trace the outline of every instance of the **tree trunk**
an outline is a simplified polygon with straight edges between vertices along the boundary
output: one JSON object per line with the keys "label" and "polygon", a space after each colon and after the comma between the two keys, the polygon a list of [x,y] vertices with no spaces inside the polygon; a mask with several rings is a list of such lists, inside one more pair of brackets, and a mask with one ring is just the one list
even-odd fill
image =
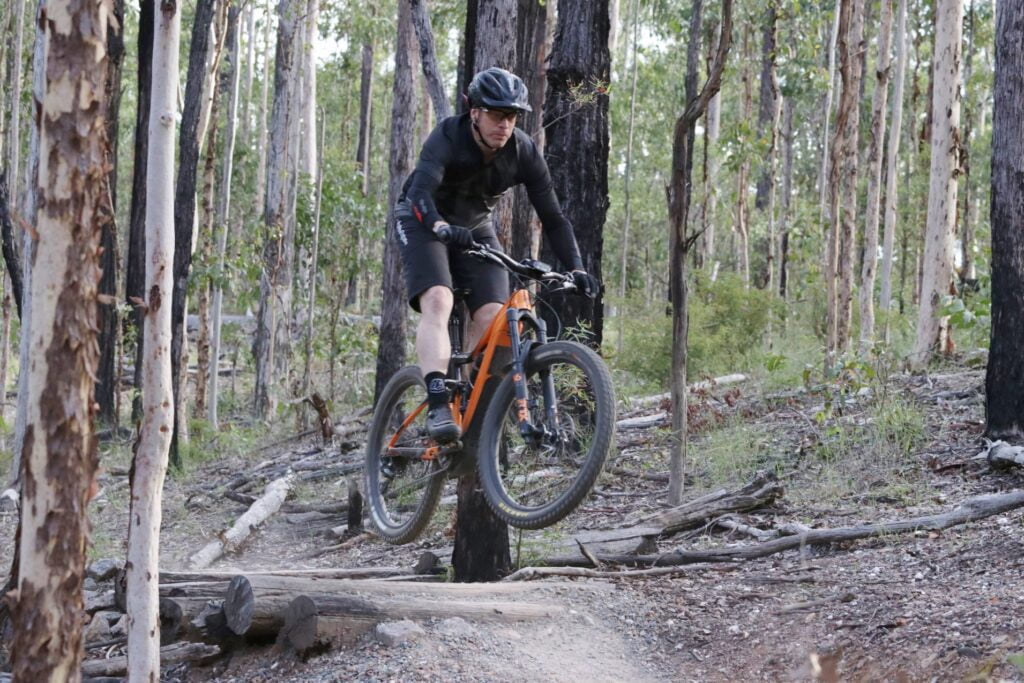
{"label": "tree trunk", "polygon": [[2,243],[3,259],[10,285],[7,295],[13,295],[19,318],[22,318],[22,310],[23,290],[22,275],[23,265],[17,235],[10,212],[11,202],[6,177],[0,173],[0,237]]}
{"label": "tree trunk", "polygon": [[[770,125],[770,140],[768,169],[758,185],[759,195],[762,182],[767,176],[768,214],[768,237],[766,253],[767,291],[774,292],[776,279],[777,229],[776,221],[777,187],[776,177],[777,173],[779,140],[783,105],[784,104],[780,84],[775,65],[775,55],[773,50],[771,57],[770,74],[769,78],[772,106]],[[771,321],[769,317],[768,336],[771,345]]]}
{"label": "tree trunk", "polygon": [[732,23],[732,0],[722,0],[721,27],[718,49],[706,81],[698,96],[696,88],[698,49],[702,0],[694,0],[691,18],[686,85],[687,108],[675,123],[671,180],[667,193],[670,223],[670,276],[673,336],[670,384],[673,438],[670,445],[670,477],[668,497],[670,506],[681,503],[685,473],[686,443],[688,437],[686,380],[688,332],[688,297],[686,277],[687,254],[696,237],[688,233],[688,213],[690,204],[694,138],[696,122],[703,114],[711,97],[720,89],[722,75],[731,43]]}
{"label": "tree trunk", "polygon": [[[146,228],[145,224],[147,189],[146,185],[148,153],[149,117],[150,110],[155,0],[140,0],[137,83],[138,87],[135,129],[132,191],[129,213],[128,244],[125,271],[125,301],[132,308],[131,319],[136,350],[134,368],[133,387],[140,388],[142,383],[143,337],[146,311],[135,303],[145,300],[145,236]],[[132,408],[132,423],[142,419],[142,394],[136,394]]]}
{"label": "tree trunk", "polygon": [[[22,266],[23,299],[21,308],[22,314],[19,344],[19,365],[18,394],[11,470],[12,487],[19,486],[20,461],[26,438],[29,390],[28,385],[30,366],[30,350],[29,341],[32,337],[32,309],[33,287],[32,282],[37,240],[27,231],[23,231]],[[38,180],[40,161],[40,127],[36,125],[31,129],[27,175],[33,181],[26,183],[24,202],[20,204],[22,218],[31,225],[37,225],[36,213],[39,191]],[[46,63],[45,41],[43,35],[44,20],[46,7],[45,0],[40,0],[36,15],[36,39],[33,54],[33,93],[36,112],[42,107],[45,85]]]}
{"label": "tree trunk", "polygon": [[[704,266],[710,265],[714,268],[715,256],[716,226],[716,211],[718,196],[718,182],[720,167],[720,158],[717,150],[721,127],[721,95],[717,92],[709,101],[706,114],[706,130],[704,143],[706,162],[706,172],[702,224],[702,237],[700,242],[702,253],[698,261]],[[717,50],[717,31],[711,31],[715,34],[709,42],[707,57],[707,68],[710,72],[713,57]]]}
{"label": "tree trunk", "polygon": [[842,88],[837,112],[835,134],[833,142],[830,181],[832,187],[831,208],[832,221],[828,239],[827,284],[827,331],[825,363],[827,368],[831,368],[837,356],[849,349],[852,305],[857,175],[857,151],[859,120],[858,102],[860,74],[859,50],[863,49],[861,8],[857,0],[841,0],[838,44]]}
{"label": "tree trunk", "polygon": [[[737,174],[735,228],[738,239],[736,258],[736,270],[741,274],[745,287],[750,287],[749,243],[749,218],[747,196],[747,190],[750,168],[749,156],[745,154]],[[752,86],[750,70],[749,33],[749,25],[744,23],[741,55],[742,105],[742,117],[744,121],[749,121],[752,114]]]}
{"label": "tree trunk", "polygon": [[263,23],[263,63],[266,71],[262,79],[261,102],[257,120],[258,132],[257,155],[256,206],[261,208],[266,206],[267,174],[267,149],[268,137],[267,116],[270,85],[271,80],[269,76],[271,51],[270,42],[270,25],[273,15],[271,0],[267,0],[265,16]]}
{"label": "tree trunk", "polygon": [[[202,206],[202,217],[199,223],[200,257],[202,264],[211,264],[213,256],[213,241],[218,225],[215,212],[216,168],[217,137],[218,129],[217,125],[222,87],[215,81],[212,85],[213,95],[210,113],[210,118],[213,124],[207,140],[203,173],[203,184],[201,192]],[[196,346],[197,354],[197,369],[195,385],[194,415],[201,418],[207,413],[207,391],[210,373],[211,319],[211,291],[212,283],[209,277],[204,275],[196,284],[197,292],[197,315],[198,325]],[[183,386],[187,379],[187,368]]]}
{"label": "tree trunk", "polygon": [[107,36],[108,70],[106,79],[108,159],[107,190],[112,220],[106,223],[102,237],[100,294],[110,297],[109,301],[101,302],[98,309],[99,336],[98,340],[100,357],[95,387],[95,397],[99,407],[99,419],[116,427],[118,418],[115,410],[119,379],[116,373],[115,351],[118,344],[118,315],[115,307],[117,288],[117,228],[113,219],[116,214],[117,172],[122,63],[124,52],[123,26],[124,22],[124,0],[113,0],[113,14],[118,27],[109,31]]}
{"label": "tree trunk", "polygon": [[21,460],[24,491],[20,536],[17,599],[12,610],[14,637],[10,650],[16,680],[77,680],[81,656],[81,621],[88,526],[86,510],[99,461],[92,424],[96,412],[92,392],[98,358],[96,342],[96,305],[100,275],[99,244],[104,222],[110,219],[105,185],[94,181],[105,174],[106,144],[106,44],[110,3],[65,6],[55,19],[44,14],[39,24],[45,83],[36,104],[40,159],[44,159],[33,182],[37,189],[36,248],[31,256],[36,263],[32,286],[31,367],[26,369],[26,427]]}
{"label": "tree trunk", "polygon": [[291,132],[295,107],[295,40],[299,11],[298,0],[280,0],[278,10],[279,20],[275,58],[275,89],[270,129],[270,142],[267,160],[267,186],[264,219],[266,228],[263,253],[263,269],[260,282],[260,299],[255,346],[256,369],[255,404],[257,414],[267,422],[276,410],[278,389],[287,379],[288,358],[290,354],[290,335],[295,216],[294,211],[294,178],[297,161]]}
{"label": "tree trunk", "polygon": [[[550,51],[548,14],[552,11],[553,0],[542,3],[538,0],[518,0],[517,63],[516,71],[527,85],[532,111],[525,114],[520,124],[522,129],[533,138],[540,152],[544,152],[545,138],[542,122],[546,84],[547,57]],[[511,255],[517,259],[537,257],[541,227],[528,196],[524,185],[514,187],[514,210],[512,220]]]}
{"label": "tree trunk", "polygon": [[[782,190],[783,200],[783,210],[780,231],[779,260],[779,296],[785,301],[787,297],[789,274],[788,269],[790,228],[792,224],[792,187],[794,163],[794,132],[793,125],[794,105],[793,98],[784,98],[784,112],[783,137],[785,141]],[[785,317],[785,307],[782,313]]]}
{"label": "tree trunk", "polygon": [[476,472],[459,478],[457,490],[457,526],[452,561],[456,582],[494,581],[504,577],[512,569],[507,525],[495,518],[480,488]]}
{"label": "tree trunk", "polygon": [[[411,7],[411,16],[419,46],[420,60],[424,78],[430,97],[434,112],[438,121],[451,116],[451,105],[445,95],[443,82],[438,67],[435,49],[433,32],[427,7],[427,0],[409,0]],[[372,78],[372,45],[366,44],[364,48],[364,77],[369,84]],[[360,128],[360,150],[366,159],[364,135],[363,109],[361,105]],[[365,98],[367,117],[369,113],[369,85],[365,94],[361,91],[361,104]],[[369,55],[367,58],[365,51],[369,46]]]}
{"label": "tree trunk", "polygon": [[175,246],[171,308],[171,360],[175,418],[170,453],[171,463],[178,467],[181,463],[178,446],[185,417],[183,395],[187,387],[182,383],[183,369],[188,362],[185,328],[187,285],[191,267],[196,211],[196,190],[202,131],[200,127],[203,112],[204,90],[207,79],[207,59],[210,46],[210,29],[216,10],[217,0],[197,0],[189,52],[188,72],[184,97],[179,138],[178,164],[174,203]]}
{"label": "tree trunk", "polygon": [[171,346],[171,308],[168,301],[173,285],[172,263],[175,251],[174,192],[174,148],[177,105],[180,28],[181,14],[176,4],[163,3],[156,17],[153,47],[152,75],[146,177],[147,198],[145,215],[146,235],[145,326],[142,338],[143,356],[142,391],[143,415],[132,467],[130,515],[126,580],[129,611],[128,634],[129,675],[134,680],[156,680],[159,675],[158,566],[162,490],[174,420],[170,350]]}
{"label": "tree trunk", "polygon": [[16,0],[12,20],[14,31],[13,39],[12,72],[9,80],[11,91],[11,104],[8,137],[7,183],[11,196],[11,211],[16,213],[21,205],[19,190],[20,154],[21,148],[20,139],[20,110],[22,83],[22,65],[25,5],[25,0]]}
{"label": "tree trunk", "polygon": [[228,22],[228,42],[229,64],[225,79],[225,86],[229,94],[222,159],[220,190],[217,200],[216,228],[219,232],[216,254],[217,271],[220,276],[214,281],[213,290],[211,347],[210,352],[212,370],[209,375],[207,419],[215,432],[219,426],[218,405],[219,360],[221,349],[221,332],[223,300],[223,288],[220,283],[225,273],[228,244],[234,149],[235,147],[241,71],[238,8],[232,6]]}
{"label": "tree trunk", "polygon": [[414,148],[415,113],[414,100],[414,75],[412,71],[412,62],[415,39],[408,2],[399,2],[398,13],[394,80],[392,94],[391,129],[386,229],[387,233],[384,248],[384,268],[382,278],[382,306],[377,355],[374,402],[389,379],[405,362],[407,303],[396,236],[392,234],[395,224],[394,206],[399,196],[402,184],[411,172],[415,164]]}
{"label": "tree trunk", "polygon": [[314,56],[318,33],[319,0],[306,0],[307,4],[302,20],[304,37],[301,55],[301,78],[302,88],[300,103],[302,133],[300,137],[299,166],[300,173],[304,174],[312,184],[317,176],[317,136],[316,132],[317,106],[317,83],[316,64]]}
{"label": "tree trunk", "polygon": [[317,274],[318,270],[320,229],[323,180],[323,153],[325,141],[324,121],[320,123],[321,137],[318,147],[318,158],[316,162],[317,175],[315,186],[314,211],[312,231],[311,270],[308,293],[308,312],[307,327],[305,333],[304,365],[302,397],[309,396],[311,389],[311,369],[313,350]]}
{"label": "tree trunk", "polygon": [[[819,192],[819,223],[825,225],[826,196],[831,186],[830,178],[832,176],[829,165],[831,154],[829,147],[830,124],[835,86],[837,41],[840,23],[840,6],[837,1],[833,14],[833,22],[830,37],[828,57],[828,70],[822,139],[822,156],[817,185]],[[829,217],[830,222],[833,217]]]}
{"label": "tree trunk", "polygon": [[898,157],[901,135],[903,104],[903,95],[907,58],[906,25],[907,0],[899,0],[895,40],[896,66],[894,77],[892,109],[892,119],[886,156],[886,170],[885,215],[879,307],[884,317],[884,331],[883,336],[885,343],[889,342],[891,299],[892,301],[892,270],[896,225]]}
{"label": "tree trunk", "polygon": [[992,439],[1011,439],[1019,441],[1024,434],[1024,357],[1020,348],[1022,326],[1024,322],[1024,266],[1021,227],[1024,222],[1024,186],[1020,183],[1024,173],[1024,119],[1021,115],[1020,104],[1024,95],[1024,4],[1001,2],[996,6],[994,102],[992,123],[991,202],[992,246],[991,284],[992,290],[992,322],[989,358],[986,374],[986,436]]}
{"label": "tree trunk", "polygon": [[624,215],[621,242],[620,275],[619,296],[621,309],[618,314],[618,332],[617,351],[620,355],[623,352],[626,298],[626,291],[631,213],[631,199],[630,194],[633,146],[638,76],[638,64],[637,59],[639,27],[639,0],[632,1],[633,22],[632,51],[632,79],[630,99],[630,109],[625,159],[623,201]]}
{"label": "tree trunk", "polygon": [[864,256],[861,277],[860,302],[860,353],[867,353],[873,344],[875,323],[874,308],[874,287],[877,262],[879,210],[880,206],[882,159],[881,153],[885,134],[885,117],[888,89],[890,41],[892,28],[892,11],[891,0],[881,0],[881,13],[878,34],[878,56],[876,66],[876,82],[872,100],[871,136],[867,161],[868,187],[864,242]]}
{"label": "tree trunk", "polygon": [[943,297],[951,292],[953,260],[953,234],[956,222],[958,159],[960,116],[962,0],[940,0],[936,7],[936,30],[932,109],[933,113],[927,223],[924,247],[923,272],[916,338],[911,361],[914,366],[922,367],[929,361],[933,352],[948,353],[948,319],[939,314]]}
{"label": "tree trunk", "polygon": [[971,159],[971,143],[975,106],[970,97],[973,62],[975,27],[976,16],[974,8],[974,0],[971,0],[968,12],[968,37],[966,50],[964,75],[965,93],[968,99],[964,106],[964,121],[960,152],[961,168],[963,175],[963,201],[961,214],[962,226],[960,243],[962,256],[962,265],[959,278],[962,283],[975,282],[976,272],[974,253],[974,226],[972,206]]}
{"label": "tree trunk", "polygon": [[[765,13],[765,22],[763,27],[759,95],[759,107],[757,123],[758,138],[763,138],[767,135],[771,135],[771,153],[774,153],[774,141],[777,128],[769,128],[776,119],[777,97],[775,93],[777,80],[776,69],[777,11],[775,0],[769,0]],[[769,207],[770,184],[773,183],[768,166],[765,166],[757,183],[755,207],[758,211],[763,211]]]}
{"label": "tree trunk", "polygon": [[359,126],[356,157],[357,164],[362,173],[362,193],[365,198],[369,193],[370,165],[370,131],[372,116],[372,99],[374,71],[374,47],[373,42],[363,42],[361,68]]}
{"label": "tree trunk", "polygon": [[[607,90],[610,74],[610,58],[607,45],[609,21],[607,4],[570,0],[560,0],[557,28],[549,62],[544,115],[546,138],[545,156],[550,169],[554,188],[566,217],[574,226],[584,269],[600,281],[602,272],[603,230],[608,206],[607,176],[609,143],[609,100]],[[548,331],[585,327],[588,341],[599,348],[603,337],[603,290],[594,300],[573,295],[553,294],[544,297],[563,326],[549,320]],[[593,102],[580,109],[572,90],[581,84],[592,91]],[[556,261],[549,245],[542,252],[542,259],[552,264]]]}
{"label": "tree trunk", "polygon": [[[517,69],[517,57],[518,0],[477,0],[477,17],[472,41],[466,36],[467,52],[470,44],[474,46],[473,71],[465,73],[466,83],[470,82],[474,74],[491,67],[499,67],[509,70]],[[500,243],[506,251],[511,251],[513,242],[514,192],[507,192],[499,200],[492,211],[492,222]],[[517,230],[523,226],[516,226]]]}

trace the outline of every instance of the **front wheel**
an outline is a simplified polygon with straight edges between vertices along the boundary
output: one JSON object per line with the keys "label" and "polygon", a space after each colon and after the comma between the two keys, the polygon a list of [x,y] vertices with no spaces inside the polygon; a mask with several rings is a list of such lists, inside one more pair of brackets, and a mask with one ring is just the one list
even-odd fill
{"label": "front wheel", "polygon": [[[525,362],[530,432],[524,435],[520,427],[521,407],[516,405],[514,377],[511,372],[500,384],[485,414],[478,454],[478,467],[485,494],[496,516],[511,526],[524,529],[539,529],[552,525],[572,512],[590,492],[604,464],[614,434],[615,402],[609,370],[593,350],[577,342],[557,341],[535,347]],[[544,384],[549,381],[554,389],[554,402],[550,405],[545,397]]]}
{"label": "front wheel", "polygon": [[397,372],[386,385],[379,398],[369,429],[365,455],[366,488],[371,518],[379,535],[389,543],[400,544],[414,540],[429,523],[445,483],[445,472],[436,455],[438,448],[426,431],[425,387],[420,369],[409,365]]}

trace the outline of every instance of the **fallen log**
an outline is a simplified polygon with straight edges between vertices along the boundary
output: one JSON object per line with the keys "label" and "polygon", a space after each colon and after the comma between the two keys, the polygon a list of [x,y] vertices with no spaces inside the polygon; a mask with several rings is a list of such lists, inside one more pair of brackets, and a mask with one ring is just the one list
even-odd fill
{"label": "fallen log", "polygon": [[984,456],[990,466],[994,469],[1007,469],[1013,467],[1024,467],[1024,447],[1017,446],[1013,446],[1001,440],[988,443],[986,450],[979,454],[979,457]]}
{"label": "fallen log", "polygon": [[[224,611],[229,629],[235,634],[250,637],[266,637],[278,634],[284,626],[287,609],[297,597],[306,596],[315,606],[317,620],[334,621],[331,632],[361,634],[377,623],[391,620],[460,617],[470,620],[500,622],[539,619],[562,613],[564,608],[554,605],[519,601],[473,600],[452,600],[447,591],[437,592],[428,589],[438,587],[430,584],[415,584],[416,593],[433,592],[441,599],[431,600],[406,595],[391,597],[358,595],[352,590],[323,589],[328,587],[320,584],[317,591],[304,591],[293,588],[267,588],[256,586],[240,575],[232,580],[224,599]],[[398,583],[388,583],[386,588],[395,589]],[[485,594],[493,594],[505,591],[489,590]],[[468,593],[479,595],[482,591],[473,591]]]}
{"label": "fallen log", "polygon": [[[398,577],[417,573],[407,568],[399,567],[367,567],[365,568],[322,568],[275,570],[246,570],[246,577],[291,577],[299,579],[319,580],[340,579],[379,579],[389,577]],[[205,582],[220,582],[226,585],[233,577],[239,574],[238,570],[209,570],[201,572],[185,571],[170,571],[162,570],[159,575],[160,585],[175,584],[199,584]]]}
{"label": "fallen log", "polygon": [[772,471],[760,471],[752,481],[739,490],[730,492],[723,489],[689,502],[654,515],[643,521],[645,525],[662,527],[661,536],[670,536],[681,531],[697,528],[705,525],[712,520],[725,514],[748,511],[771,504],[783,495],[783,488]]}
{"label": "fallen log", "polygon": [[669,472],[646,472],[634,470],[622,467],[612,466],[614,467],[607,467],[606,471],[612,474],[631,477],[651,481],[668,483],[669,479]]}
{"label": "fallen log", "polygon": [[599,560],[604,557],[625,557],[651,554],[657,551],[656,538],[670,536],[681,531],[704,527],[731,513],[753,510],[773,503],[784,493],[773,472],[758,472],[750,483],[735,492],[721,489],[684,504],[650,516],[631,526],[618,529],[582,532],[557,542],[547,550],[558,554],[544,560],[541,564],[555,566],[594,566],[586,555],[575,543],[582,542]]}
{"label": "fallen log", "polygon": [[[739,383],[746,381],[750,376],[740,373],[735,373],[706,380],[698,381],[688,386],[689,392],[694,392],[708,390],[718,386]],[[665,393],[629,400],[629,406],[634,409],[645,408],[658,405],[665,401],[670,400],[670,393]]]}
{"label": "fallen log", "polygon": [[618,420],[615,424],[616,430],[640,429],[655,426],[659,426],[668,422],[669,414],[665,411],[660,411],[654,414]]}
{"label": "fallen log", "polygon": [[[159,654],[161,665],[184,662],[196,662],[205,663],[219,655],[221,649],[216,645],[211,645],[200,643],[176,643],[161,648]],[[127,672],[127,656],[121,656],[107,659],[95,659],[83,661],[81,668],[82,675],[90,677],[105,676],[124,676]]]}
{"label": "fallen log", "polygon": [[[257,598],[263,594],[290,594],[292,598],[297,595],[327,593],[392,597],[396,595],[405,595],[417,598],[442,600],[459,599],[486,599],[498,596],[519,595],[534,589],[526,587],[490,584],[425,583],[407,580],[369,579],[340,579],[249,573],[244,576],[251,585]],[[165,583],[159,584],[159,594],[183,601],[223,599],[230,583],[237,573],[231,577],[212,581]]]}
{"label": "fallen log", "polygon": [[[984,495],[966,500],[958,507],[943,513],[887,522],[830,529],[814,529],[798,535],[788,536],[757,544],[694,551],[678,550],[659,555],[598,555],[598,560],[605,563],[645,567],[655,567],[717,562],[733,562],[760,558],[809,545],[823,545],[853,541],[873,537],[927,530],[942,530],[1024,507],[1024,490],[1009,493]],[[571,566],[581,566],[580,562],[561,563]],[[545,565],[554,565],[555,561],[546,561]]]}
{"label": "fallen log", "polygon": [[706,570],[731,571],[739,568],[734,564],[699,567],[690,566],[674,566],[658,567],[647,569],[623,570],[600,570],[583,567],[566,566],[540,567],[526,567],[518,570],[503,579],[505,581],[527,581],[556,576],[563,577],[598,578],[604,579],[635,578],[672,575],[691,573],[697,570]]}
{"label": "fallen log", "polygon": [[290,490],[293,479],[293,475],[287,475],[268,484],[264,495],[253,503],[251,507],[240,517],[232,527],[222,534],[221,538],[210,542],[190,559],[190,566],[194,569],[202,569],[208,567],[225,553],[234,551],[244,543],[254,529],[279,510]]}
{"label": "fallen log", "polygon": [[314,649],[318,649],[326,645],[335,636],[321,626],[328,622],[319,619],[319,614],[315,603],[310,597],[302,595],[297,597],[289,603],[284,612],[284,624],[278,638],[280,643],[287,646],[301,654],[305,654]]}

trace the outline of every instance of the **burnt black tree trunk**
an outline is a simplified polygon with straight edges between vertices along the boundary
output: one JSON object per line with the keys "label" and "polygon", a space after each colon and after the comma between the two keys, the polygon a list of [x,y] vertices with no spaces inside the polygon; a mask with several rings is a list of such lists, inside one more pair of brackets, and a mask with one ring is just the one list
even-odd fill
{"label": "burnt black tree trunk", "polygon": [[[565,214],[574,227],[584,268],[600,280],[604,225],[608,206],[609,101],[607,89],[610,78],[610,56],[608,46],[609,12],[607,3],[587,0],[560,0],[555,34],[548,67],[544,117],[546,136],[545,156],[550,169],[555,190]],[[593,300],[573,295],[551,294],[543,296],[560,320],[562,329],[587,327],[586,340],[599,349],[602,340],[603,322],[603,286],[602,292]],[[571,91],[582,85],[592,99],[581,105]],[[540,253],[542,259],[553,265],[557,260],[546,241]],[[548,329],[551,334],[559,330],[559,322],[548,319]]]}
{"label": "burnt black tree trunk", "polygon": [[[532,137],[543,153],[544,147],[544,135],[541,127],[546,83],[546,58],[547,5],[539,0],[519,0],[517,40],[517,72],[524,80],[528,89],[532,110],[522,118],[521,128]],[[539,230],[539,225],[524,187],[519,185],[515,190],[511,254],[516,259],[531,257],[534,243]]]}
{"label": "burnt black tree trunk", "polygon": [[509,573],[512,567],[507,526],[495,518],[480,488],[476,474],[462,476],[458,483],[457,525],[452,561],[456,582],[478,582],[499,580]]}
{"label": "burnt black tree trunk", "polygon": [[[174,208],[175,234],[171,322],[172,329],[171,350],[172,383],[175,411],[181,406],[181,363],[188,360],[182,357],[185,323],[187,286],[192,257],[198,164],[200,154],[199,125],[206,74],[207,57],[210,47],[210,28],[215,12],[216,0],[197,0],[191,39],[187,77],[179,136],[178,171],[176,180]],[[178,426],[180,417],[176,413],[170,451],[170,463],[176,467],[181,465],[178,443]]]}
{"label": "burnt black tree trunk", "polygon": [[[511,570],[508,529],[506,524],[494,516],[481,489],[476,471],[460,477],[457,488],[457,509],[454,548],[452,558],[455,580],[459,582],[493,581],[501,578]],[[518,31],[518,7],[515,0],[473,0],[468,10],[473,16],[467,16],[464,52],[466,59],[462,77],[468,84],[476,71],[496,66],[516,70],[516,35]],[[511,195],[505,195],[492,212],[492,221],[503,246],[510,250],[516,232],[523,226],[513,225],[514,208]],[[471,426],[464,436],[468,456],[477,449],[479,423]]]}
{"label": "burnt black tree trunk", "polygon": [[[135,132],[132,192],[129,215],[128,247],[126,261],[126,302],[131,306],[133,335],[136,348],[134,374],[134,387],[141,389],[142,367],[142,337],[144,321],[144,311],[135,304],[145,300],[145,240],[146,182],[148,151],[148,132],[151,90],[152,60],[154,17],[154,0],[140,0],[138,47],[138,68],[137,72],[138,90]],[[132,422],[141,419],[141,392],[136,392],[132,407]]]}
{"label": "burnt black tree trunk", "polygon": [[405,360],[407,302],[397,241],[394,233],[396,220],[394,210],[402,185],[415,164],[414,145],[416,114],[413,66],[414,51],[417,50],[409,2],[399,2],[391,119],[391,134],[389,160],[389,183],[384,254],[384,268],[382,280],[382,304],[377,357],[374,402],[379,398],[381,390],[394,373],[402,367]]}
{"label": "burnt black tree trunk", "polygon": [[9,191],[6,178],[7,174],[0,168],[0,243],[2,247],[4,262],[12,283],[12,292],[17,308],[19,319],[21,318],[23,285],[22,278],[22,267],[18,244],[19,240],[15,236],[15,231],[10,214]]}
{"label": "burnt black tree trunk", "polygon": [[1016,2],[997,2],[991,175],[991,225],[992,255],[991,270],[992,322],[989,358],[986,376],[986,434],[989,438],[1020,439],[1024,436],[1024,337],[1020,334],[1024,327],[1024,235],[1021,231],[1024,220],[1024,121],[1019,108],[1024,97],[1024,3]]}
{"label": "burnt black tree trunk", "polygon": [[[98,289],[99,294],[115,297],[117,288],[117,230],[114,218],[116,211],[119,117],[121,94],[121,79],[124,50],[123,28],[108,30],[107,42],[108,62],[106,93],[108,112],[106,121],[107,129],[109,171],[107,177],[111,217],[102,227],[100,262],[102,273]],[[99,409],[98,416],[101,421],[116,426],[117,422],[115,393],[118,389],[119,379],[116,375],[117,321],[116,311],[112,303],[101,303],[97,309],[99,359],[94,390]],[[114,0],[113,11],[118,27],[124,27],[124,0]]]}
{"label": "burnt black tree trunk", "polygon": [[[763,27],[758,119],[757,124],[757,132],[760,139],[771,134],[770,128],[773,116],[774,104],[774,97],[772,85],[772,72],[775,60],[776,43],[777,12],[774,0],[770,0],[766,9],[765,22]],[[758,181],[755,202],[755,208],[760,211],[766,210],[769,204],[770,180],[770,170],[766,162]]]}
{"label": "burnt black tree trunk", "polygon": [[468,86],[475,72],[475,52],[473,48],[476,43],[477,20],[479,5],[479,0],[466,0],[466,20],[464,34],[464,42],[460,51],[460,62],[457,77],[456,105],[455,109],[457,113],[461,114],[468,111],[468,103],[467,94]]}

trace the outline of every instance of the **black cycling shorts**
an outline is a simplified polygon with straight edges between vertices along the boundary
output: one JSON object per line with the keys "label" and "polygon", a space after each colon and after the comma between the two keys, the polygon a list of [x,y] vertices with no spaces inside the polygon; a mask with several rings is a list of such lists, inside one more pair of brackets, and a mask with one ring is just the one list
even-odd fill
{"label": "black cycling shorts", "polygon": [[[398,218],[395,222],[393,239],[397,240],[400,249],[409,302],[412,308],[419,312],[419,296],[431,287],[440,285],[452,289],[465,289],[470,291],[465,299],[470,312],[474,312],[484,305],[490,303],[503,303],[509,298],[509,282],[507,270],[496,264],[467,255],[459,249],[449,247],[441,242],[433,232],[428,230],[417,221]],[[488,226],[474,228],[474,240],[500,250],[500,245],[492,229]]]}

